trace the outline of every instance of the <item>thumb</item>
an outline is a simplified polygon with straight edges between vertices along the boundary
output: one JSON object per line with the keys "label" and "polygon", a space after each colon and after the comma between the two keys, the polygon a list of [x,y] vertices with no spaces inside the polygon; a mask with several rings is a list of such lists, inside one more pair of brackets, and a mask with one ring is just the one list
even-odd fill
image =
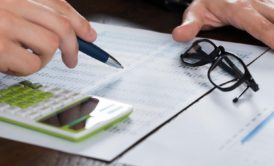
{"label": "thumb", "polygon": [[174,29],[172,33],[173,39],[176,41],[182,42],[192,40],[199,32],[202,29],[203,25],[203,21],[201,12],[195,12],[195,10],[190,8],[190,9],[185,12],[183,22],[182,24]]}

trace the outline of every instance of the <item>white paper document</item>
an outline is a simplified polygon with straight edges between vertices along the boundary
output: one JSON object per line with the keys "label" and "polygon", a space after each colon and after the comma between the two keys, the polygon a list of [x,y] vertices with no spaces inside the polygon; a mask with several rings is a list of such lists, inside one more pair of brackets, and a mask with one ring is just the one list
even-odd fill
{"label": "white paper document", "polygon": [[274,126],[274,106],[273,102],[274,92],[273,88],[274,82],[273,72],[274,68],[274,52],[268,52],[249,67],[251,73],[260,87],[259,91],[255,93],[250,90],[241,98],[237,104],[233,103],[232,99],[240,94],[242,89],[237,90],[227,93],[216,90],[188,109],[175,119],[127,153],[120,159],[120,163],[126,163],[130,165],[136,165],[149,166],[153,165],[162,166],[168,165],[177,166],[187,165],[194,166],[251,166],[274,166],[274,160],[273,156],[274,146],[274,136],[273,132]]}
{"label": "white paper document", "polygon": [[[110,67],[82,54],[79,55],[79,66],[75,69],[68,69],[62,64],[59,51],[57,52],[53,60],[46,68],[34,75],[24,78],[20,78],[2,75],[1,82],[9,84],[19,79],[28,79],[34,82],[38,82],[62,87],[84,93],[105,97],[123,102],[133,105],[134,111],[128,120],[101,133],[85,141],[78,143],[74,143],[40,133],[27,129],[4,123],[0,123],[1,137],[32,144],[67,152],[108,161],[112,160],[122,153],[148,134],[212,88],[212,86],[209,82],[207,76],[208,65],[197,68],[184,67],[180,61],[180,54],[187,49],[190,43],[177,43],[172,40],[171,35],[142,30],[118,27],[93,23],[93,25],[98,33],[98,38],[96,44],[104,49],[120,61],[125,68],[124,70],[118,70]],[[221,44],[229,51],[237,53],[247,64],[266,51],[266,48],[234,43],[215,41],[217,45]]]}

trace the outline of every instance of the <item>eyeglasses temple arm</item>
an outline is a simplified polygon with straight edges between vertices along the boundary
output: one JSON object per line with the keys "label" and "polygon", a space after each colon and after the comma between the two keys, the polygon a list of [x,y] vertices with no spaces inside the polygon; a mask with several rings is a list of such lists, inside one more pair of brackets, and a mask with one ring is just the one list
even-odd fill
{"label": "eyeglasses temple arm", "polygon": [[233,100],[233,103],[237,103],[239,99],[248,89],[249,88],[251,87],[249,86],[247,86],[245,90],[237,97],[236,96]]}

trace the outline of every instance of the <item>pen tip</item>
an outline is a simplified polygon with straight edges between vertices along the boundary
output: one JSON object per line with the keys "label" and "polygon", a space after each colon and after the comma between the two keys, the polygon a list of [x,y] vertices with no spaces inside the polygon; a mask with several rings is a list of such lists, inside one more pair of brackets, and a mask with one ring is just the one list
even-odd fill
{"label": "pen tip", "polygon": [[111,66],[122,69],[124,69],[124,68],[120,62],[117,61],[119,60],[117,60],[111,56],[110,56],[107,61],[106,63]]}
{"label": "pen tip", "polygon": [[124,69],[124,68],[120,63],[116,63],[116,65],[112,65],[115,67],[120,69]]}

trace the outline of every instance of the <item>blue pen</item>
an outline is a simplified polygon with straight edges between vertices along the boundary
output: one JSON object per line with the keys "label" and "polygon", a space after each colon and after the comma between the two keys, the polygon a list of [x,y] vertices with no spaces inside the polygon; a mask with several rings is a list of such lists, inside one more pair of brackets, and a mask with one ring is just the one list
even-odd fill
{"label": "blue pen", "polygon": [[79,38],[77,38],[79,46],[79,50],[84,53],[91,57],[92,57],[102,62],[114,67],[119,68],[123,68],[123,67],[116,59],[100,48],[94,44],[92,43],[87,42]]}

